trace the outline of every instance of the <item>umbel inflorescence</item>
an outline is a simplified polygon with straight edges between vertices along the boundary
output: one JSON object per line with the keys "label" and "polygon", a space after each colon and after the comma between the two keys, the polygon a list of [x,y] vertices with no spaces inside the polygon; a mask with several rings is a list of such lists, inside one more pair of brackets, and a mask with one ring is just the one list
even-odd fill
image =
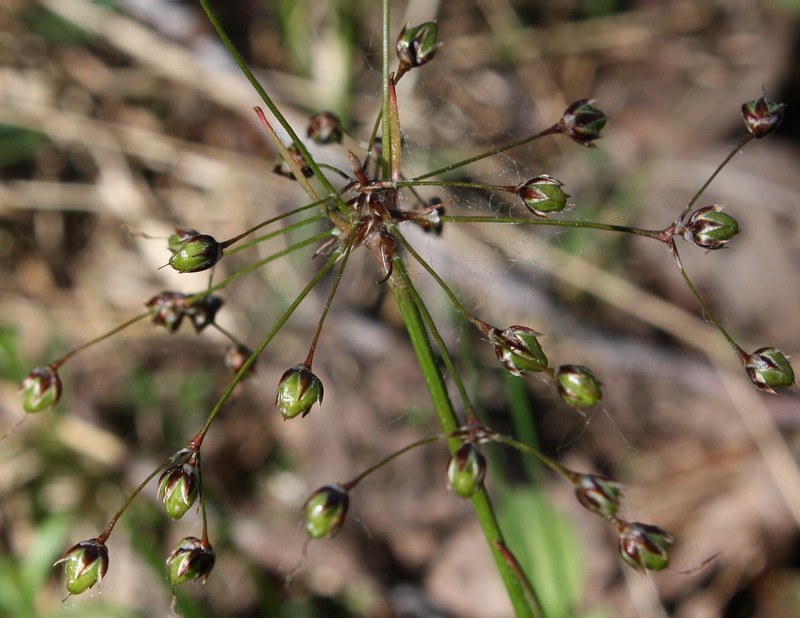
{"label": "umbel inflorescence", "polygon": [[[607,119],[591,98],[575,101],[550,125],[523,138],[450,165],[411,177],[404,174],[401,114],[394,88],[402,77],[434,60],[441,47],[436,23],[404,26],[394,42],[396,58],[384,57],[382,105],[362,151],[347,150],[350,169],[338,169],[318,163],[244,63],[204,0],[205,11],[278,124],[291,138],[284,143],[263,110],[255,110],[280,155],[272,171],[297,181],[308,194],[309,202],[221,242],[206,231],[179,228],[167,241],[165,264],[181,274],[212,270],[217,263],[266,239],[318,221],[328,221],[326,231],[259,260],[198,292],[163,290],[144,302],[145,310],[117,328],[32,371],[20,386],[24,409],[31,414],[53,408],[63,393],[59,369],[76,353],[146,319],[174,334],[188,321],[198,333],[213,327],[232,340],[223,358],[235,375],[196,433],[140,483],[97,537],[76,543],[55,563],[64,567],[68,594],[80,594],[100,583],[109,571],[108,539],[131,502],[151,483],[169,518],[180,519],[194,507],[201,512],[202,527],[198,534],[180,539],[166,559],[166,576],[173,586],[207,579],[216,563],[204,498],[201,454],[204,440],[238,383],[254,373],[255,363],[305,297],[331,272],[335,271],[328,297],[310,340],[308,354],[286,369],[276,386],[275,413],[298,423],[323,403],[324,385],[312,369],[319,336],[352,252],[365,248],[375,261],[377,285],[388,286],[404,319],[427,382],[442,432],[403,447],[346,481],[332,480],[309,495],[303,511],[305,529],[310,540],[335,534],[346,520],[352,492],[362,480],[408,451],[445,441],[452,454],[442,477],[450,491],[472,501],[517,615],[540,614],[535,591],[513,558],[513,549],[506,546],[484,487],[487,472],[486,443],[502,444],[537,459],[573,485],[578,504],[607,521],[617,536],[619,554],[625,563],[641,573],[668,568],[673,536],[655,525],[630,521],[622,515],[625,485],[602,475],[574,471],[512,437],[495,431],[480,420],[451,354],[407,270],[408,262],[416,263],[434,279],[463,320],[475,328],[475,338],[490,345],[503,369],[520,378],[532,373],[548,377],[563,403],[579,412],[596,406],[603,399],[602,374],[586,366],[550,360],[532,325],[493,325],[476,316],[416,249],[403,229],[409,224],[439,235],[445,225],[495,223],[523,226],[559,226],[638,235],[664,244],[703,313],[728,342],[754,387],[767,393],[796,384],[787,355],[769,345],[749,352],[740,346],[708,307],[683,267],[678,247],[681,240],[704,250],[722,249],[741,231],[737,220],[719,204],[696,206],[701,196],[722,167],[750,141],[768,136],[780,123],[785,106],[760,97],[741,106],[746,133],[705,184],[663,229],[652,230],[557,217],[569,207],[568,183],[541,172],[516,185],[441,180],[445,173],[539,139],[565,137],[582,146],[594,148]],[[324,263],[258,345],[250,349],[215,321],[224,304],[219,292],[262,265],[310,246]],[[522,216],[448,215],[448,200],[423,201],[416,190],[420,187],[461,188],[492,194],[505,194],[517,198]],[[334,114],[323,110],[310,119],[305,137],[320,145],[346,149],[345,143],[359,144]],[[304,220],[261,237],[253,236],[260,229],[280,224],[286,217],[314,212]],[[452,383],[459,401],[452,402],[446,384]]]}

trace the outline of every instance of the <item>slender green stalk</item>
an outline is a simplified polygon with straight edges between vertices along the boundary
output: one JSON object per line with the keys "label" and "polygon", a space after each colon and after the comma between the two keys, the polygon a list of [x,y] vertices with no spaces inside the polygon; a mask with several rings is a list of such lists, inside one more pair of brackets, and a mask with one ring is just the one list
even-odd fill
{"label": "slender green stalk", "polygon": [[[425,324],[418,310],[412,294],[408,288],[410,282],[403,260],[398,256],[393,259],[394,271],[387,281],[403,318],[443,430],[448,434],[458,429],[458,421],[447,391],[445,381],[437,362],[425,328]],[[472,499],[473,506],[495,560],[500,575],[504,583],[517,618],[530,618],[536,615],[528,602],[524,586],[497,547],[505,545],[502,534],[491,503],[485,489],[481,489]],[[455,452],[460,447],[460,440],[452,437],[448,442],[451,452]]]}
{"label": "slender green stalk", "polygon": [[68,359],[89,347],[105,339],[110,337],[149,316],[151,312],[144,312],[115,327],[109,331],[91,340],[84,343],[65,354],[55,361],[49,364],[55,370],[65,363]]}
{"label": "slender green stalk", "polygon": [[[266,226],[299,213],[303,212],[317,206],[322,202],[329,198],[323,198],[319,200],[263,221],[255,226],[236,236],[222,243],[226,249],[225,254],[229,255],[254,244],[254,240],[245,244],[228,251],[227,247],[247,236]],[[312,217],[303,221],[309,223],[321,219],[325,215],[319,215],[316,217]],[[269,235],[260,237],[255,240],[260,241],[272,236]],[[289,228],[281,228],[284,232]]]}
{"label": "slender green stalk", "polygon": [[592,229],[626,233],[663,240],[663,231],[657,230],[649,230],[626,226],[584,221],[573,221],[541,218],[533,219],[495,217],[485,216],[460,216],[442,215],[438,218],[443,222],[474,223],[492,223],[522,225],[535,225]]}
{"label": "slender green stalk", "polygon": [[248,248],[272,238],[280,236],[302,228],[322,220],[328,220],[327,216],[323,214],[319,214],[314,216],[267,234],[255,238],[226,253],[227,256],[241,250]]}

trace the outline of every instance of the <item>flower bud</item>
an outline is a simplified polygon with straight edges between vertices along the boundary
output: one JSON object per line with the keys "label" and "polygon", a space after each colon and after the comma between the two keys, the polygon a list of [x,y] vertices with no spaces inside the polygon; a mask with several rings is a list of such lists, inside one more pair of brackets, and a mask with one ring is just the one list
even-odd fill
{"label": "flower bud", "polygon": [[212,570],[215,562],[215,552],[210,544],[195,537],[190,536],[181,540],[175,547],[166,561],[168,579],[173,586],[189,582],[206,579]]}
{"label": "flower bud", "polygon": [[199,234],[192,236],[173,245],[174,252],[169,261],[169,265],[175,270],[181,273],[192,273],[207,270],[216,264],[223,257],[223,248],[211,235]]}
{"label": "flower bud", "polygon": [[170,517],[176,520],[181,518],[193,505],[199,493],[199,486],[196,463],[191,460],[185,463],[170,467],[162,474],[159,480],[158,497],[163,502]]}
{"label": "flower bud", "polygon": [[309,538],[316,539],[335,534],[343,525],[349,505],[349,495],[345,489],[337,485],[325,485],[317,490],[309,497],[304,506],[305,518],[305,528]]}
{"label": "flower bud", "polygon": [[527,208],[536,216],[544,217],[546,212],[557,212],[563,210],[567,204],[566,199],[570,196],[562,190],[563,183],[548,175],[541,175],[530,179],[516,188],[516,194],[520,197]]}
{"label": "flower bud", "polygon": [[621,505],[625,486],[621,483],[603,476],[590,474],[577,474],[573,481],[575,488],[575,495],[579,503],[586,509],[607,519],[615,518]]}
{"label": "flower bud", "polygon": [[501,331],[495,329],[489,332],[489,339],[495,346],[495,352],[500,363],[515,376],[520,376],[526,371],[540,372],[548,367],[548,361],[537,339],[538,332],[528,327],[516,325]]}
{"label": "flower bud", "polygon": [[761,96],[759,99],[747,102],[742,105],[741,111],[744,122],[749,133],[757,139],[763,138],[777,129],[783,118],[786,104],[768,101],[765,96]]}
{"label": "flower bud", "polygon": [[56,369],[51,365],[45,365],[32,370],[23,381],[19,388],[23,396],[23,407],[26,412],[31,413],[54,407],[61,397],[63,386]]}
{"label": "flower bud", "polygon": [[212,295],[203,296],[189,304],[186,313],[191,320],[195,329],[199,334],[205,327],[213,323],[216,315],[225,302],[222,298]]}
{"label": "flower bud", "polygon": [[[291,144],[287,150],[293,161],[300,170],[303,176],[307,178],[313,176],[313,170],[307,164],[302,154],[295,144]],[[280,155],[276,160],[272,172],[278,175],[294,180],[296,180],[290,164]]]}
{"label": "flower bud", "polygon": [[316,375],[312,373],[311,368],[304,364],[298,364],[285,372],[279,383],[276,404],[279,408],[284,419],[289,419],[300,415],[305,416],[316,402],[321,405],[324,392],[322,383]]}
{"label": "flower bud", "polygon": [[185,294],[179,292],[169,291],[163,291],[149,300],[145,305],[152,316],[152,322],[156,324],[164,326],[170,333],[176,332],[179,328],[186,313],[189,297]]}
{"label": "flower bud", "polygon": [[400,64],[397,74],[397,79],[409,69],[421,66],[431,61],[443,43],[437,43],[438,27],[435,22],[426,22],[410,29],[407,23],[401,31],[396,42],[396,50]]}
{"label": "flower bud", "polygon": [[336,115],[329,111],[323,111],[311,117],[307,131],[307,137],[311,138],[317,144],[324,145],[342,142],[343,134],[340,121]]}
{"label": "flower bud", "polygon": [[82,593],[100,582],[107,572],[109,563],[108,551],[104,543],[97,538],[93,538],[79,543],[70,548],[53,566],[64,563],[66,582],[66,587],[69,593],[77,595]]}
{"label": "flower bud", "polygon": [[[253,351],[241,344],[231,344],[226,349],[224,355],[224,363],[235,375],[239,372],[244,364],[250,357],[252,355]],[[248,374],[255,374],[255,363],[249,367]]]}
{"label": "flower bud", "polygon": [[765,347],[757,350],[748,356],[745,363],[745,369],[753,384],[759,389],[768,393],[775,394],[774,388],[787,387],[791,386],[795,380],[795,375],[787,356],[777,349],[770,347]]}
{"label": "flower bud", "polygon": [[567,404],[573,407],[588,407],[596,405],[602,398],[601,384],[591,370],[586,367],[578,365],[561,365],[556,368],[555,375],[560,396]]}
{"label": "flower bud", "polygon": [[455,454],[451,456],[447,468],[447,482],[448,488],[461,498],[469,498],[478,492],[483,486],[486,470],[486,461],[481,449],[475,442],[464,442]]}
{"label": "flower bud", "polygon": [[691,242],[700,247],[711,250],[721,248],[737,234],[741,231],[736,219],[722,211],[722,206],[714,205],[699,209],[692,214],[684,226],[682,235],[685,240]]}
{"label": "flower bud", "polygon": [[578,143],[590,147],[594,146],[593,141],[601,137],[600,132],[606,124],[606,117],[603,112],[593,107],[594,100],[581,99],[568,106],[556,126],[560,132],[566,135]]}
{"label": "flower bud", "polygon": [[647,570],[659,571],[664,569],[669,565],[670,561],[667,549],[674,542],[674,538],[667,532],[655,526],[636,522],[632,523],[617,519],[616,524],[618,535],[618,551],[623,560],[630,566],[642,574]]}

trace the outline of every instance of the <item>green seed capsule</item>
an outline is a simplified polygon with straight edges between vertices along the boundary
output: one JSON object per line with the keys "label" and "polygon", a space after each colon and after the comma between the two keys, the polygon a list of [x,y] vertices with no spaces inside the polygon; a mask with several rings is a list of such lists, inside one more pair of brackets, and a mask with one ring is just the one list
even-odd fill
{"label": "green seed capsule", "polygon": [[572,407],[591,407],[600,402],[602,398],[601,384],[591,370],[586,367],[578,365],[561,365],[556,368],[555,373],[559,393],[563,401]]}
{"label": "green seed capsule", "polygon": [[164,504],[168,514],[174,520],[180,519],[193,505],[199,495],[199,486],[195,464],[189,462],[168,468],[159,479],[158,497]]}
{"label": "green seed capsule", "polygon": [[648,570],[659,571],[664,569],[671,563],[667,548],[675,541],[671,534],[655,526],[636,522],[631,523],[618,519],[615,523],[618,534],[618,551],[623,560],[631,567],[643,574]]}
{"label": "green seed capsule", "polygon": [[567,204],[568,194],[563,191],[563,183],[547,175],[541,175],[527,181],[516,188],[516,194],[520,197],[527,208],[535,215],[542,217],[549,212],[557,212],[563,210]]}
{"label": "green seed capsule", "polygon": [[63,388],[62,383],[56,369],[50,365],[35,368],[23,381],[20,386],[23,397],[23,409],[30,414],[54,407],[61,397]]}
{"label": "green seed capsule", "polygon": [[345,489],[337,485],[325,485],[314,492],[306,502],[304,507],[305,517],[305,528],[309,538],[316,539],[335,534],[343,525],[349,505],[349,495]]}
{"label": "green seed capsule", "polygon": [[603,476],[590,474],[578,474],[573,481],[576,498],[583,507],[592,512],[600,515],[606,519],[613,519],[620,509],[625,486],[618,482]]}
{"label": "green seed capsule", "polygon": [[722,212],[722,206],[713,205],[696,210],[690,217],[683,230],[683,238],[688,241],[700,247],[711,250],[721,248],[741,231],[737,220],[726,213]]}
{"label": "green seed capsule", "polygon": [[451,456],[447,468],[447,485],[457,495],[462,498],[469,498],[478,492],[483,486],[486,470],[486,460],[479,446],[473,442],[465,442],[456,453]]}
{"label": "green seed capsule", "polygon": [[54,565],[63,564],[66,578],[66,587],[69,593],[76,595],[84,592],[100,582],[107,572],[109,561],[107,548],[99,539],[93,538],[79,543],[70,548]]}
{"label": "green seed capsule", "polygon": [[204,271],[214,266],[223,257],[223,250],[220,244],[210,235],[199,234],[190,237],[174,245],[174,252],[169,261],[169,265],[175,270],[181,273],[191,273]]}
{"label": "green seed capsule", "polygon": [[321,404],[324,392],[322,383],[316,375],[311,372],[311,368],[303,363],[291,368],[284,373],[279,383],[276,399],[276,404],[280,410],[283,417],[289,419],[300,415],[304,417],[311,409],[314,404]]}
{"label": "green seed capsule", "polygon": [[181,540],[175,547],[166,561],[168,579],[173,586],[185,583],[206,579],[212,570],[215,562],[215,552],[210,544],[195,537],[190,536]]}
{"label": "green seed capsule", "polygon": [[520,376],[527,371],[539,372],[547,368],[548,360],[539,343],[537,337],[540,333],[526,326],[514,325],[502,331],[495,329],[489,332],[489,340],[495,344],[495,352],[498,359],[505,368],[514,375]]}
{"label": "green seed capsule", "polygon": [[789,387],[795,382],[795,375],[792,367],[787,357],[778,349],[770,347],[763,347],[748,356],[745,365],[745,369],[753,384],[760,390],[773,394],[775,393],[774,388]]}

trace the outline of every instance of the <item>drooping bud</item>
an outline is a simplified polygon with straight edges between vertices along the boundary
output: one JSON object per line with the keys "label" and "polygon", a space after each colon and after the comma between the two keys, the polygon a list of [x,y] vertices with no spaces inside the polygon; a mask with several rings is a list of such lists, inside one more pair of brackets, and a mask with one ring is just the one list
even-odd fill
{"label": "drooping bud", "polygon": [[340,121],[336,115],[329,111],[323,111],[311,117],[307,131],[307,137],[311,138],[317,144],[324,145],[342,142],[343,134]]}
{"label": "drooping bud", "polygon": [[577,474],[573,481],[575,489],[575,495],[579,503],[586,509],[607,519],[614,519],[621,506],[625,486],[621,483],[603,476],[591,474]]}
{"label": "drooping bud", "polygon": [[557,212],[563,210],[567,204],[568,194],[563,191],[563,183],[548,175],[541,175],[530,179],[516,187],[516,194],[520,197],[527,208],[536,216],[545,217],[547,212]]}
{"label": "drooping bud", "polygon": [[169,265],[179,273],[191,273],[204,271],[215,265],[223,257],[223,250],[221,244],[215,240],[211,235],[199,234],[189,237],[172,246],[175,250],[169,261]]}
{"label": "drooping bud", "polygon": [[199,484],[197,474],[197,465],[191,459],[185,463],[170,467],[164,471],[159,480],[158,497],[164,504],[168,515],[174,520],[180,519],[191,507],[197,499],[199,492]]}
{"label": "drooping bud", "polygon": [[304,364],[298,364],[285,372],[280,380],[276,400],[276,404],[279,408],[284,419],[290,419],[299,415],[306,416],[312,407],[316,403],[321,405],[324,392],[322,383],[316,375],[312,373],[311,368]]}
{"label": "drooping bud", "polygon": [[480,447],[473,442],[464,442],[457,452],[451,456],[447,468],[447,482],[448,488],[461,498],[469,498],[478,492],[483,486],[486,470],[486,460]]}
{"label": "drooping bud", "polygon": [[203,296],[189,304],[186,313],[191,320],[196,332],[200,332],[207,326],[213,323],[216,315],[225,302],[222,298],[212,295]]}
{"label": "drooping bud", "polygon": [[758,389],[771,394],[775,394],[774,388],[789,387],[795,382],[795,374],[787,356],[777,349],[772,347],[765,347],[757,350],[748,356],[745,363],[745,369],[752,382]]}
{"label": "drooping bud", "polygon": [[683,237],[686,241],[691,242],[700,247],[711,250],[721,248],[730,240],[741,231],[736,219],[726,213],[722,212],[722,206],[712,205],[697,210],[690,216],[683,229]]}
{"label": "drooping bud", "polygon": [[[307,164],[302,154],[295,144],[291,144],[287,150],[293,161],[300,170],[303,176],[307,178],[313,176],[313,170]],[[294,180],[296,179],[292,170],[292,166],[280,155],[276,160],[272,172],[278,175]]]}
{"label": "drooping bud", "polygon": [[590,147],[594,146],[593,141],[601,137],[600,133],[606,123],[606,117],[604,113],[591,105],[595,100],[581,99],[569,105],[556,125],[559,131],[580,144]]}
{"label": "drooping bud", "polygon": [[[241,344],[231,344],[226,349],[224,355],[224,363],[235,375],[239,372],[246,361],[249,359],[253,352],[247,347]],[[249,367],[248,374],[255,374],[255,363]]]}
{"label": "drooping bud", "polygon": [[338,485],[333,484],[323,486],[317,490],[309,497],[304,506],[305,520],[305,528],[308,536],[313,539],[317,539],[334,534],[340,529],[344,522],[349,505],[349,496],[346,490]]}
{"label": "drooping bud", "polygon": [[107,572],[109,563],[108,551],[104,543],[97,538],[93,538],[79,543],[71,547],[54,565],[63,564],[66,578],[66,587],[69,593],[76,595],[84,592],[100,582]]}
{"label": "drooping bud", "polygon": [[631,523],[617,518],[615,522],[618,535],[618,551],[623,560],[630,566],[642,574],[648,570],[659,571],[665,569],[670,563],[668,548],[674,541],[673,536],[657,526],[636,522]]}
{"label": "drooping bud", "polygon": [[145,305],[152,316],[152,322],[156,324],[164,326],[170,333],[176,332],[179,328],[186,313],[188,296],[180,292],[168,291],[163,291],[149,300]]}
{"label": "drooping bud", "polygon": [[548,367],[548,360],[539,343],[537,337],[540,333],[526,326],[514,325],[502,331],[495,329],[489,331],[489,341],[495,345],[495,352],[500,363],[515,376],[520,376],[526,371],[540,372]]}
{"label": "drooping bud", "polygon": [[173,586],[199,580],[205,580],[212,570],[215,562],[215,553],[210,543],[190,536],[181,540],[175,547],[166,561],[168,579]]}
{"label": "drooping bud", "polygon": [[63,386],[56,369],[51,365],[45,365],[32,370],[23,381],[19,388],[23,396],[23,407],[26,412],[33,413],[54,407],[61,397]]}
{"label": "drooping bud", "polygon": [[762,95],[759,99],[747,102],[742,105],[741,111],[744,122],[749,133],[757,139],[763,138],[777,129],[781,122],[786,108],[786,104],[769,101]]}
{"label": "drooping bud", "polygon": [[556,368],[555,373],[558,391],[563,401],[573,407],[590,407],[599,403],[602,398],[601,384],[591,370],[586,367],[578,365],[561,365]]}
{"label": "drooping bud", "polygon": [[399,67],[397,73],[397,79],[410,69],[421,66],[431,61],[443,43],[437,42],[438,32],[438,25],[433,22],[426,22],[410,29],[407,23],[401,31],[396,42],[396,50],[399,61]]}

